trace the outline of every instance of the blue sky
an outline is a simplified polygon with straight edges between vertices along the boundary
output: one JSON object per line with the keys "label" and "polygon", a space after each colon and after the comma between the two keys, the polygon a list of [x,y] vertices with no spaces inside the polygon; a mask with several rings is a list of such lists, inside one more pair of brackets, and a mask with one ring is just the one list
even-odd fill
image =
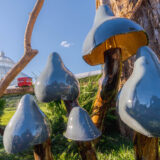
{"label": "blue sky", "polygon": [[[69,68],[71,72],[75,73],[79,73],[86,72],[94,70],[98,70],[101,66],[90,66],[83,61],[82,56],[82,48],[83,42],[86,36],[92,25],[94,19],[95,11],[95,0],[45,0],[44,5],[42,9],[36,22],[32,36],[32,49],[38,49],[39,51],[38,55],[28,64],[24,70],[24,72],[32,76],[32,72],[38,75],[40,74],[44,67],[48,56],[51,52],[55,51],[59,53],[63,60],[65,65]],[[24,50],[23,44],[24,38],[24,34],[29,15],[29,12],[31,12],[36,0],[0,0],[0,50],[3,50],[7,56],[11,58],[16,62],[22,57]]]}

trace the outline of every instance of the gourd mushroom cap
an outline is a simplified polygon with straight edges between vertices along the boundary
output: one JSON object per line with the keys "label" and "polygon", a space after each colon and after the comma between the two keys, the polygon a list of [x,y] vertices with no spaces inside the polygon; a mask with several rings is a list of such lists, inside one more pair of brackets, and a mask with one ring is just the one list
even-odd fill
{"label": "gourd mushroom cap", "polygon": [[45,115],[44,114],[39,108],[34,100],[33,96],[32,96],[28,94],[24,96],[23,96],[21,100],[15,113],[9,122],[5,129],[3,137],[3,141],[6,152],[11,153],[15,153],[22,152],[32,146],[43,143],[45,141],[50,137],[50,128],[47,120]]}
{"label": "gourd mushroom cap", "polygon": [[136,53],[139,47],[144,46],[148,44],[148,40],[147,35],[142,27],[134,22],[126,18],[115,17],[111,10],[110,9],[107,5],[101,5],[96,12],[96,14],[93,26],[86,38],[83,45],[83,58],[89,65],[93,65],[104,64],[104,52],[112,48],[120,48],[122,53],[122,59],[123,61],[127,59]]}
{"label": "gourd mushroom cap", "polygon": [[121,90],[119,97],[119,99],[117,102],[119,115],[123,122],[133,129],[142,134],[149,137],[159,137],[160,135],[160,63],[157,57],[153,51],[149,48],[149,47],[145,46],[139,49],[137,55],[136,62],[135,60],[133,72],[129,79],[126,82]]}
{"label": "gourd mushroom cap", "polygon": [[84,109],[78,106],[76,107],[75,107],[71,110],[68,121],[66,133],[64,135],[66,138],[71,139],[77,141],[90,141],[97,138],[101,135],[101,133],[96,127],[93,123],[88,114]]}
{"label": "gourd mushroom cap", "polygon": [[79,93],[79,83],[75,77],[64,65],[61,58],[58,53],[54,52],[49,55],[46,67],[45,68],[36,81],[35,86],[35,94],[38,100],[42,102],[47,102],[59,100],[74,100],[78,97]]}

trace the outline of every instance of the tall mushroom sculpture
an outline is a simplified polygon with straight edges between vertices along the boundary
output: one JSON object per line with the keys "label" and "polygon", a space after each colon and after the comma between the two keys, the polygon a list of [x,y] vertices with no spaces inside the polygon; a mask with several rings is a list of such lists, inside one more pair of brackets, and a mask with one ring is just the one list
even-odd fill
{"label": "tall mushroom sculpture", "polygon": [[[47,143],[51,133],[51,129],[48,122],[47,118],[37,105],[32,95],[27,94],[21,98],[20,102],[17,109],[15,113],[9,122],[5,129],[3,139],[4,146],[6,151],[9,153],[16,154],[14,153],[22,152],[32,146],[36,148],[37,145],[40,145],[44,143]],[[46,155],[44,150],[42,150],[40,154],[43,154],[43,158],[41,155],[37,155],[37,153],[34,153],[35,157],[36,160],[36,156],[39,160],[39,158],[44,159]],[[50,153],[50,148],[47,148],[47,153]],[[52,160],[52,158],[48,159]]]}
{"label": "tall mushroom sculpture", "polygon": [[107,108],[111,107],[111,104],[114,100],[116,95],[120,77],[121,69],[121,62],[127,59],[131,56],[135,55],[139,47],[143,46],[148,44],[148,39],[146,34],[144,30],[141,26],[130,20],[125,18],[115,17],[110,8],[106,5],[102,5],[97,9],[93,26],[87,36],[84,42],[83,49],[83,59],[90,65],[104,64],[105,66],[104,72],[102,77],[99,83],[99,88],[96,99],[93,109],[93,115],[92,119],[94,123],[98,128],[102,127],[103,118],[104,118]]}
{"label": "tall mushroom sculpture", "polygon": [[[44,70],[40,75],[37,80],[35,84],[35,93],[38,100],[42,102],[47,102],[59,100],[63,100],[65,104],[69,115],[67,129],[65,136],[66,137],[73,140],[78,141],[90,141],[94,139],[95,139],[101,135],[101,133],[95,126],[91,120],[87,112],[79,106],[78,102],[79,90],[79,83],[78,81],[72,73],[67,69],[63,63],[61,58],[58,53],[54,52],[52,53],[51,53],[48,59],[47,64]],[[96,156],[94,150],[91,154]],[[81,155],[83,160],[84,160],[82,153]],[[92,149],[92,146],[90,146],[90,149]]]}

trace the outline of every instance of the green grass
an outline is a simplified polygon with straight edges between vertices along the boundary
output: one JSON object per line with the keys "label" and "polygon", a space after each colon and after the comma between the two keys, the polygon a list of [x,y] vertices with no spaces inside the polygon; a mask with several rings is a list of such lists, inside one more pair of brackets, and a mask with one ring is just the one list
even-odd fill
{"label": "green grass", "polygon": [[[64,131],[65,132],[67,120],[67,113],[63,102],[39,103],[37,102],[42,111],[46,114],[51,124],[52,128],[52,152],[55,160],[80,160],[80,157],[76,143],[74,141],[68,140],[63,136]],[[105,121],[106,128],[104,129],[104,133],[96,147],[98,159],[101,160],[134,160],[133,148],[132,143],[128,140],[120,135],[117,129],[117,124],[116,117],[111,113],[115,113],[113,108],[109,113]],[[80,80],[80,91],[79,104],[83,107],[91,114],[93,102],[95,98],[98,87],[98,81],[101,75],[96,76],[85,78]],[[13,115],[21,97],[22,96],[4,97],[6,103],[0,103],[0,127],[4,128],[3,127],[7,125],[10,119]],[[28,150],[22,154],[14,155],[7,154],[4,150],[2,141],[2,137],[0,135],[0,160],[33,160],[33,149]]]}

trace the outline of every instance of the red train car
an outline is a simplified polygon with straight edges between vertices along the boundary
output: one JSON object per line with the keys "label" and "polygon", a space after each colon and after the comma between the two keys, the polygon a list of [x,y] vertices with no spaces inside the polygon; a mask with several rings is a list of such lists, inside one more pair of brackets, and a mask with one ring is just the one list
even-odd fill
{"label": "red train car", "polygon": [[30,77],[21,77],[17,79],[18,83],[19,88],[20,87],[27,86],[32,86],[32,78]]}

